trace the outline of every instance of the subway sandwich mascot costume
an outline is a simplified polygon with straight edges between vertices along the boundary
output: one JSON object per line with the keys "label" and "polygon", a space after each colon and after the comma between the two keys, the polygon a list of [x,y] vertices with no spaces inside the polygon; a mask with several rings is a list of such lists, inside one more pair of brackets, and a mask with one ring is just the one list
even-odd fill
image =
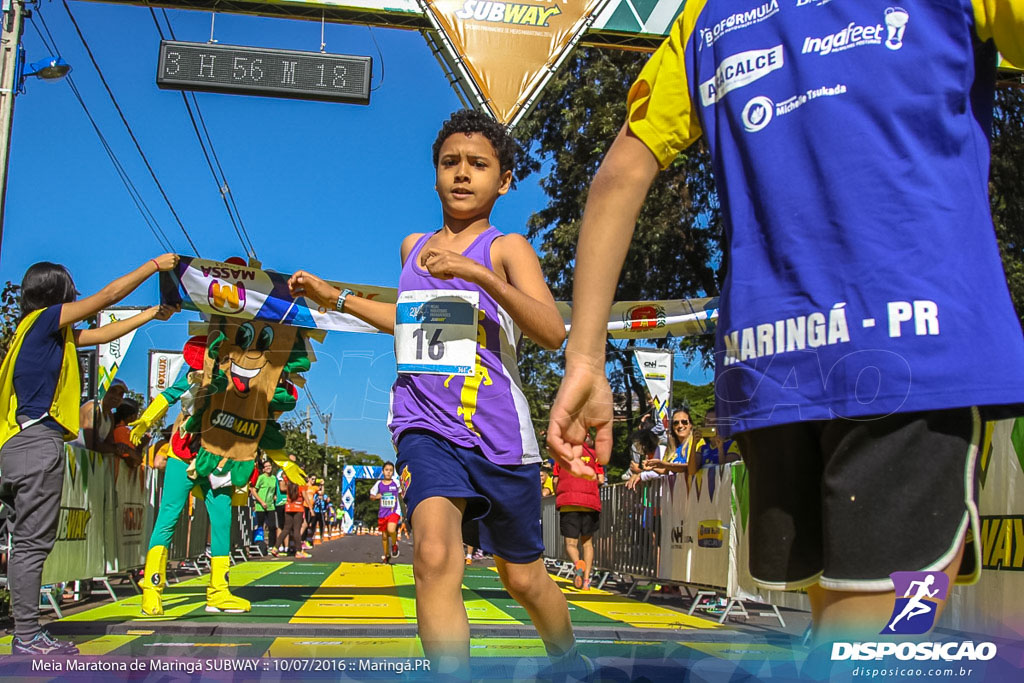
{"label": "subway sandwich mascot costume", "polygon": [[249,612],[250,602],[231,594],[228,586],[232,497],[250,483],[258,450],[263,450],[294,482],[304,483],[304,474],[281,450],[286,442],[274,418],[295,407],[297,392],[288,375],[309,370],[311,356],[305,336],[292,326],[214,316],[210,323],[208,337],[193,337],[185,346],[185,359],[192,371],[154,399],[133,428],[132,439],[137,440],[160,419],[172,403],[181,402],[182,411],[175,423],[157,519],[151,537],[142,582],[142,613],[149,616],[163,615],[162,597],[170,539],[190,492],[204,499],[210,522],[211,546],[211,571],[206,604],[206,612]]}

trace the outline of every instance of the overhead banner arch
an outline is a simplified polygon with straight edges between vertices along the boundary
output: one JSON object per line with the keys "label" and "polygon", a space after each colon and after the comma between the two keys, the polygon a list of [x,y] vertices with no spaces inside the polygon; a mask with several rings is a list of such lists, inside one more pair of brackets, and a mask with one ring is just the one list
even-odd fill
{"label": "overhead banner arch", "polygon": [[[661,43],[687,0],[156,0],[103,0],[123,4],[302,19],[416,30],[422,33],[464,106],[482,109],[511,127],[528,114],[546,84],[578,44],[651,51]],[[1001,59],[1002,84],[1024,87],[1022,72]],[[762,6],[750,10],[769,12],[778,7],[780,0],[765,0]]]}

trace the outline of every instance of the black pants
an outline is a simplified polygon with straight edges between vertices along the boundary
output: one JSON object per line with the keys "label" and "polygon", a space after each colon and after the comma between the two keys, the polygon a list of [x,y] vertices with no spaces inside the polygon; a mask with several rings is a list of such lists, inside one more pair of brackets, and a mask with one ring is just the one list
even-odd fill
{"label": "black pants", "polygon": [[276,545],[277,530],[276,521],[276,514],[274,510],[264,511],[257,510],[255,513],[256,525],[264,528],[264,542],[270,546]]}
{"label": "black pants", "polygon": [[0,498],[10,509],[9,525],[13,542],[8,565],[8,578],[16,635],[25,640],[30,639],[39,631],[38,616],[43,565],[55,542],[65,469],[65,455],[62,434],[46,425],[37,423],[12,436],[0,450]]}
{"label": "black pants", "polygon": [[290,545],[297,550],[301,550],[302,546],[301,531],[303,520],[303,512],[285,512],[285,520],[284,527],[282,531],[282,539],[287,535]]}
{"label": "black pants", "polygon": [[313,513],[310,525],[310,534],[311,538],[315,535],[317,527],[319,529],[319,533],[322,539],[324,533],[325,525],[323,513]]}

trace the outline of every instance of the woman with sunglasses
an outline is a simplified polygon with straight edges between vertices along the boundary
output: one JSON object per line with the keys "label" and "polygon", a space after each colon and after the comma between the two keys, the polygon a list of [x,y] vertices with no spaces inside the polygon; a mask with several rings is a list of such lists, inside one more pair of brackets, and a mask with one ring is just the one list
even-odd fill
{"label": "woman with sunglasses", "polygon": [[701,454],[704,444],[703,440],[696,437],[693,432],[693,422],[688,408],[678,408],[673,411],[670,424],[668,458],[664,460],[648,460],[643,463],[643,469],[677,473],[684,472],[691,476],[700,469],[702,462]]}

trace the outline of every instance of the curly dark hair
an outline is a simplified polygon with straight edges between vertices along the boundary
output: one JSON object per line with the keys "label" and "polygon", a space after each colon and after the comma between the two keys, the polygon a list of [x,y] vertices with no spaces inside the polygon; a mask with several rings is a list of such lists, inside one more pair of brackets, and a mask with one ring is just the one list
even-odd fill
{"label": "curly dark hair", "polygon": [[449,119],[444,123],[432,147],[433,166],[437,167],[441,147],[446,139],[454,134],[463,133],[481,133],[491,144],[498,156],[500,173],[513,170],[518,146],[506,127],[481,111],[463,109],[453,113]]}

